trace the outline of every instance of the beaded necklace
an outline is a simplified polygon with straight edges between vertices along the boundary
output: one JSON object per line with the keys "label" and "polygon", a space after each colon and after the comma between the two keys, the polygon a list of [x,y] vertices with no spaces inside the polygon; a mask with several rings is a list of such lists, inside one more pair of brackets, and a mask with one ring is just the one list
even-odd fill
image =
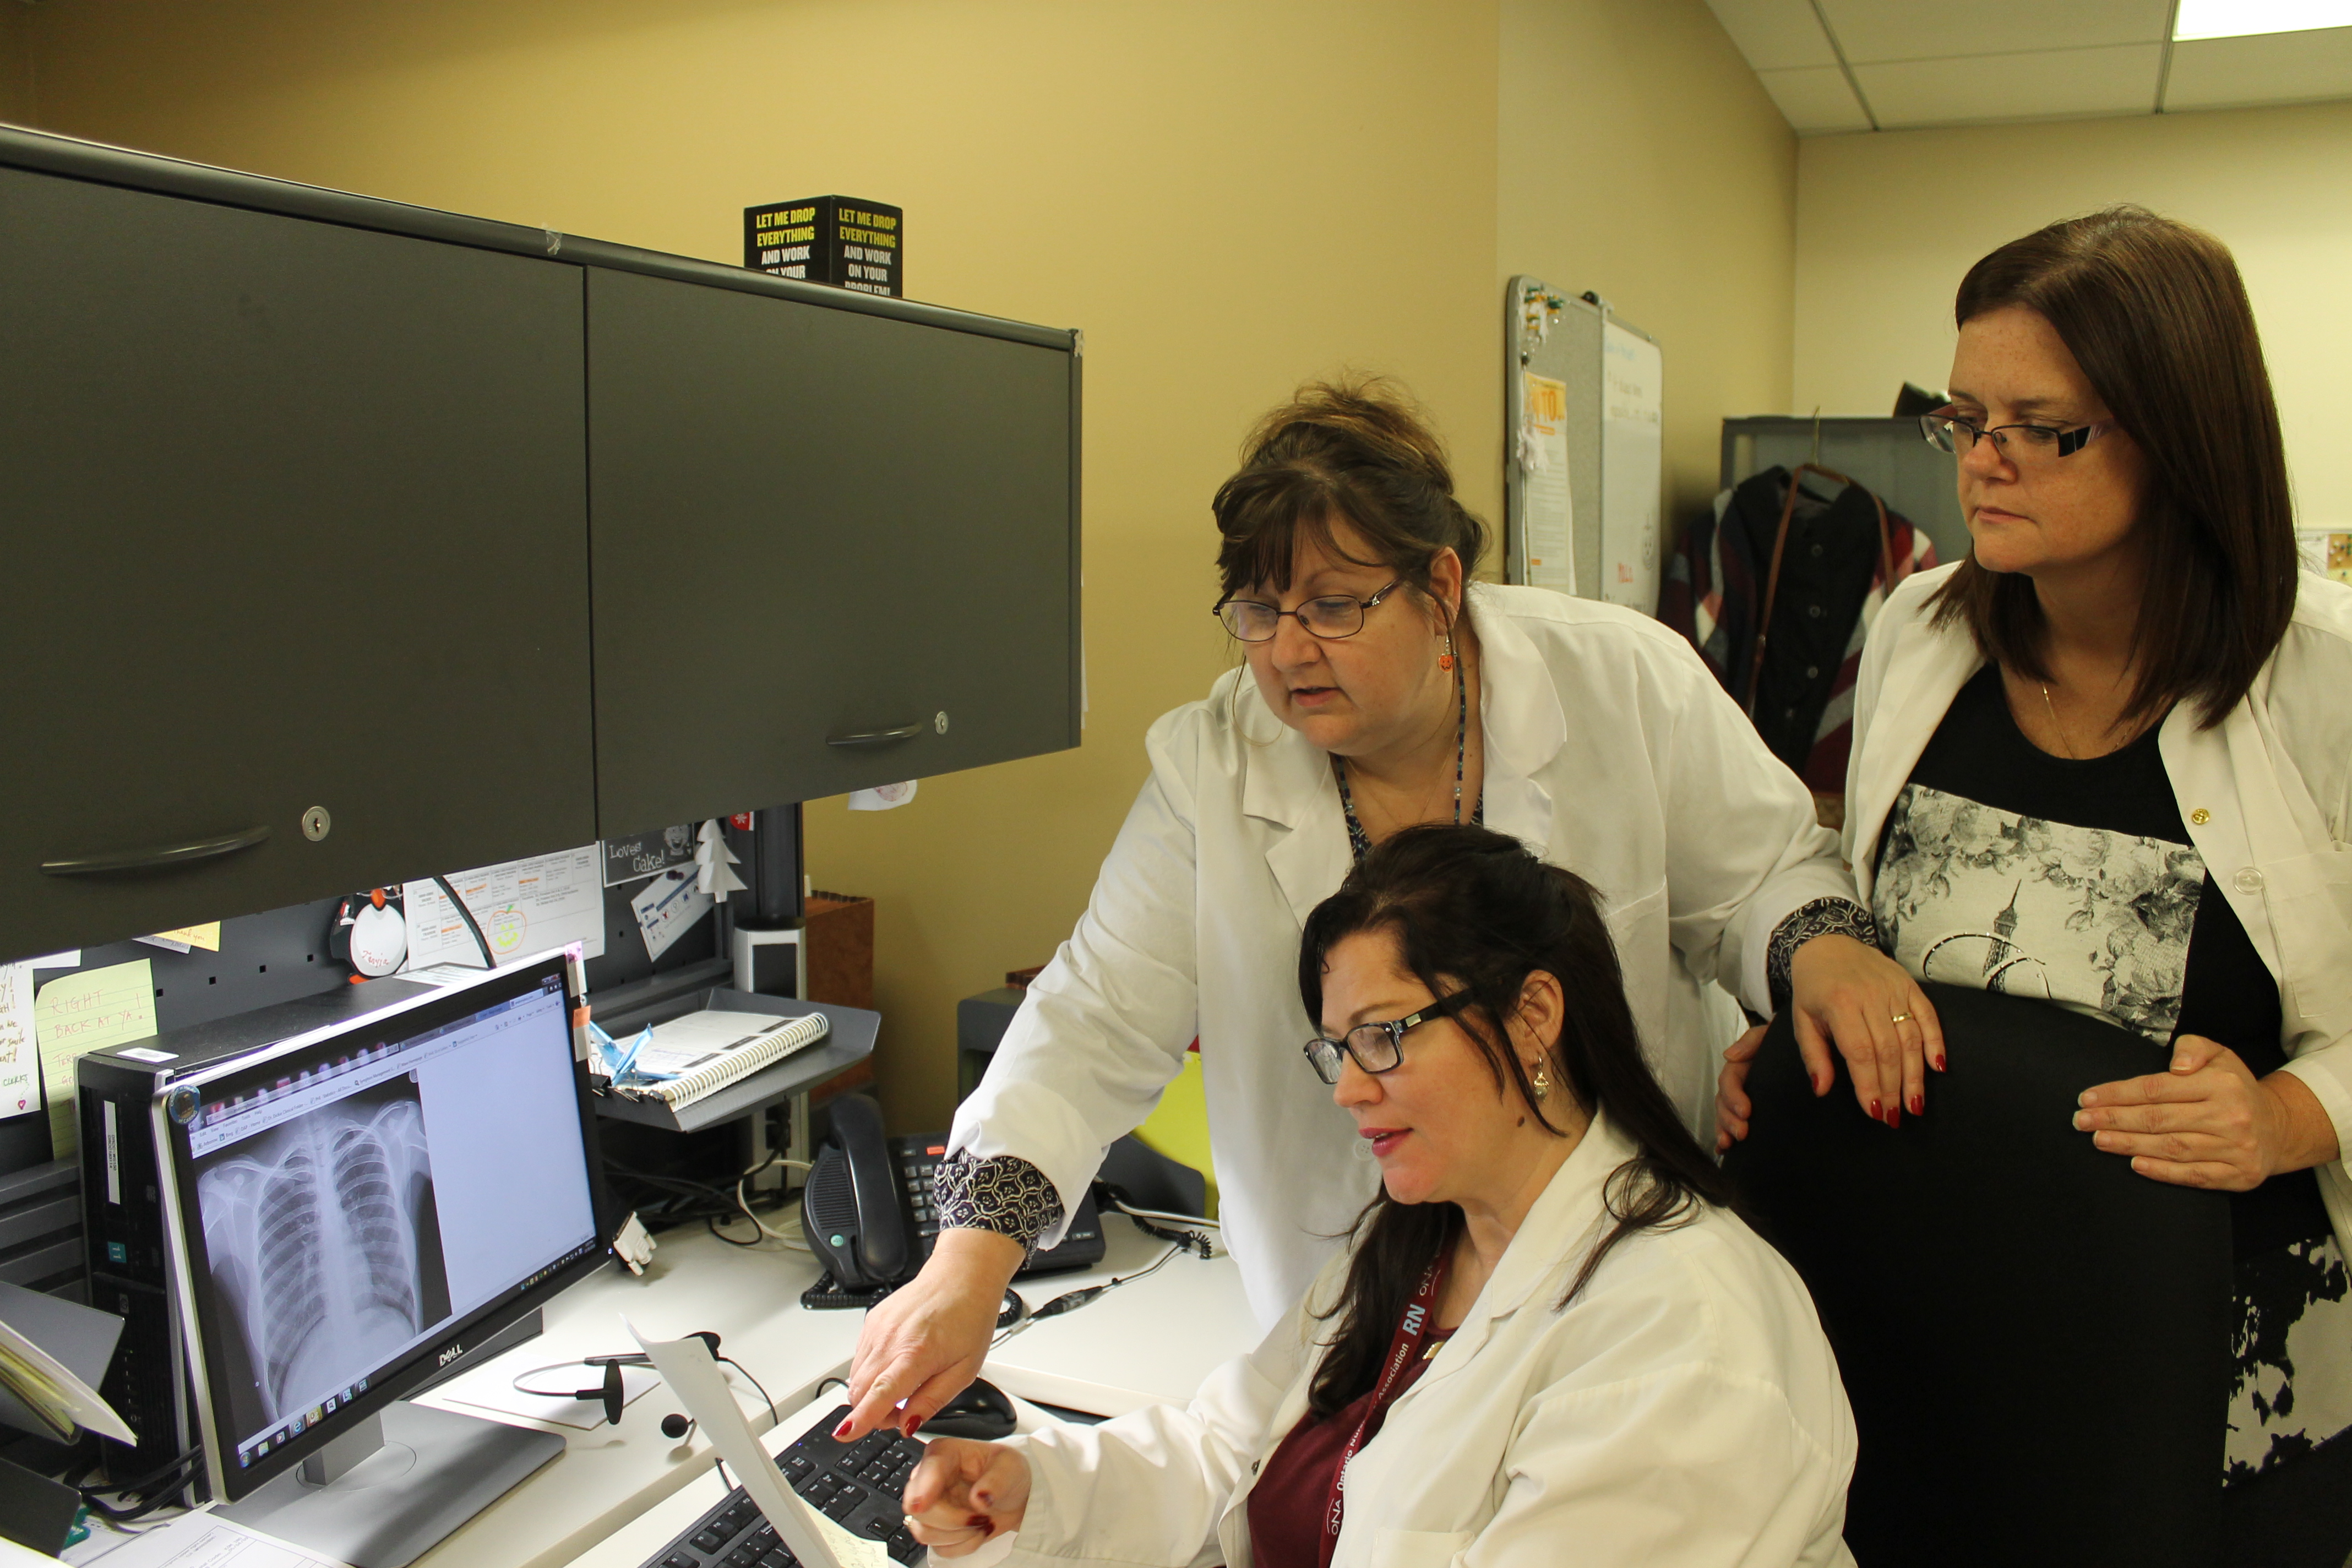
{"label": "beaded necklace", "polygon": [[[1332,759],[1353,861],[1360,862],[1369,854],[1372,845],[1353,806],[1344,758],[1334,753]],[[1463,824],[1463,799],[1466,749],[1466,679],[1458,663],[1454,670],[1457,687],[1457,731],[1456,768],[1453,795],[1454,826]],[[1483,790],[1479,800],[1474,804],[1471,821],[1483,826]]]}

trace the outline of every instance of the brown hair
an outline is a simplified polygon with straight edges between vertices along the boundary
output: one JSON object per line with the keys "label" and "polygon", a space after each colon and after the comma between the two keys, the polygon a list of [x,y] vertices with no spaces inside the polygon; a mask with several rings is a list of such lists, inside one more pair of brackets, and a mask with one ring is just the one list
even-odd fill
{"label": "brown hair", "polygon": [[[1486,526],[1454,500],[1450,467],[1442,442],[1408,394],[1382,377],[1304,384],[1290,403],[1267,414],[1244,444],[1242,466],[1219,489],[1211,506],[1223,539],[1218,557],[1222,591],[1227,598],[1262,583],[1286,590],[1301,542],[1313,542],[1339,559],[1391,569],[1422,596],[1430,595],[1430,567],[1442,549],[1454,549],[1468,574],[1486,548]],[[1345,520],[1371,549],[1370,561],[1342,552],[1332,531],[1334,520]]]}
{"label": "brown hair", "polygon": [[[2248,296],[2231,253],[2215,237],[2133,205],[2119,205],[2052,225],[2000,247],[1971,267],[1956,295],[1956,325],[2004,307],[2026,307],[2049,321],[2115,418],[2145,455],[2148,486],[2136,527],[2147,552],[2147,577],[2132,647],[2140,671],[2126,716],[2147,718],[2184,699],[2200,702],[2202,726],[2213,727],[2244,694],[2286,630],[2294,604],[2298,564],[2282,434]],[[1988,658],[2043,679],[2046,626],[2030,578],[1982,569],[1970,555],[1934,597],[1936,626],[1965,623]]]}

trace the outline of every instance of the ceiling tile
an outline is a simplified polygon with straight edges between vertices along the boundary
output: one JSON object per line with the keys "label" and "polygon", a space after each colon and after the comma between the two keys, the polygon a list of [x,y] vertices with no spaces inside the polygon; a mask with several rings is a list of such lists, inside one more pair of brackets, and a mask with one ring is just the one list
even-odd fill
{"label": "ceiling tile", "polygon": [[1881,128],[1954,124],[1991,121],[2145,113],[2153,110],[2162,48],[2158,43],[2110,47],[1857,66],[1853,73]]}
{"label": "ceiling tile", "polygon": [[1871,123],[1851,89],[1840,67],[1832,66],[1757,71],[1757,75],[1792,128],[1801,135],[1871,130]]}
{"label": "ceiling tile", "polygon": [[1926,5],[1917,0],[1822,0],[1822,10],[1847,60],[1854,64],[1999,54],[2019,54],[2139,43],[2161,45],[2170,18],[2170,0],[1990,0],[1960,5]]}
{"label": "ceiling tile", "polygon": [[1810,0],[1706,0],[1712,11],[1752,68],[1759,71],[1799,67],[1836,65],[1836,56],[1820,25]]}
{"label": "ceiling tile", "polygon": [[2168,110],[2238,106],[2352,97],[2352,27],[2177,42],[2164,105]]}

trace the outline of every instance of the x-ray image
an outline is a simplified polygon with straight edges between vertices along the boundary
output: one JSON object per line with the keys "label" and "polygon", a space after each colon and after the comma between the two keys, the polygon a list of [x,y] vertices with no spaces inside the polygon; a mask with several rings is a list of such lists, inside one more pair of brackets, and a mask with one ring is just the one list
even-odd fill
{"label": "x-ray image", "polygon": [[204,1162],[196,1181],[211,1280],[228,1318],[241,1328],[241,1342],[221,1347],[227,1364],[216,1368],[244,1434],[261,1430],[339,1393],[448,1316],[450,1307],[422,1110],[414,1079],[403,1075],[228,1147]]}

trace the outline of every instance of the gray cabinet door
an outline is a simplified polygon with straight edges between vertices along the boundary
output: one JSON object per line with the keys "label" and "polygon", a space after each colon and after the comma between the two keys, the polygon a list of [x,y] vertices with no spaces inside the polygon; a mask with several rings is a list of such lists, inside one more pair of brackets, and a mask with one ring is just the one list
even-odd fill
{"label": "gray cabinet door", "polygon": [[588,302],[598,815],[606,837],[1063,749],[1078,743],[1075,374],[1070,352],[769,296],[591,268]]}
{"label": "gray cabinet door", "polygon": [[[0,776],[0,956],[121,937],[593,838],[587,633],[582,271],[570,266],[0,168],[0,670],[6,672]],[[161,868],[60,877],[42,867],[234,841],[268,834],[251,847]],[[332,824],[316,842],[301,827],[315,805]]]}

